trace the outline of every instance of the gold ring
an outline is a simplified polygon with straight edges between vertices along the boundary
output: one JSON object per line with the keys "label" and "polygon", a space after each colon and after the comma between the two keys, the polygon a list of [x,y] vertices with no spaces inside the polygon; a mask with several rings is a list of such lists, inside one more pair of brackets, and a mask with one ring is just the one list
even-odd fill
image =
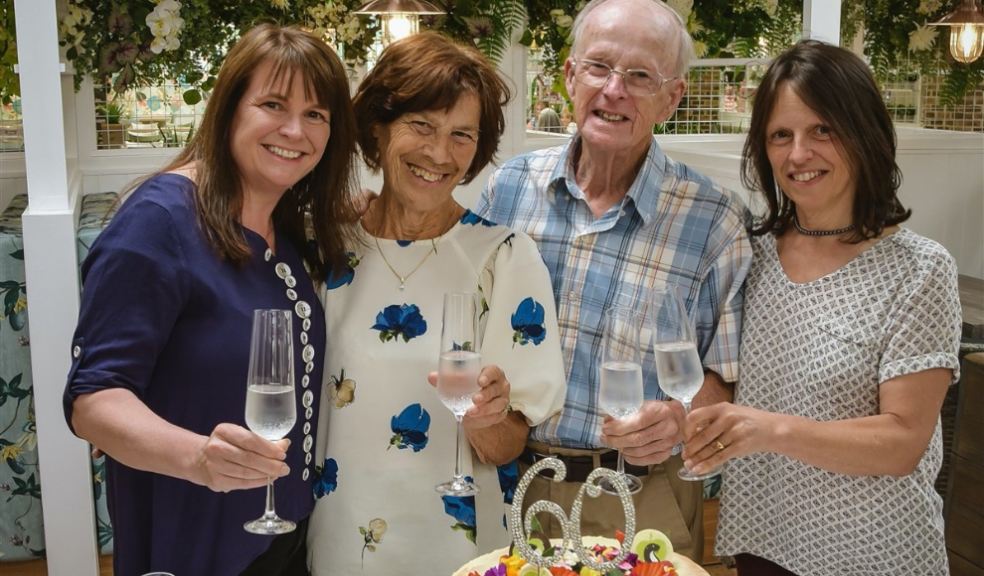
{"label": "gold ring", "polygon": [[724,445],[720,440],[715,440],[714,445],[715,448],[717,452],[724,450],[726,447],[725,443]]}

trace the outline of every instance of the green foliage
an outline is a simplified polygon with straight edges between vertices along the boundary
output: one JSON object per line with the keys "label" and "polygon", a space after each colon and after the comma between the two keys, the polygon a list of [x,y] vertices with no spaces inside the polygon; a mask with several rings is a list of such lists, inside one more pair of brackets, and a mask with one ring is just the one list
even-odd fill
{"label": "green foliage", "polygon": [[13,67],[17,62],[17,55],[14,10],[14,0],[0,0],[0,39],[0,103],[9,104],[15,96],[19,95],[19,78],[14,72]]}
{"label": "green foliage", "polygon": [[523,28],[526,21],[526,9],[522,0],[453,0],[446,3],[447,15],[435,19],[436,27],[443,33],[460,40],[473,43],[487,56],[493,61],[498,62],[505,54],[511,44],[513,32]]}

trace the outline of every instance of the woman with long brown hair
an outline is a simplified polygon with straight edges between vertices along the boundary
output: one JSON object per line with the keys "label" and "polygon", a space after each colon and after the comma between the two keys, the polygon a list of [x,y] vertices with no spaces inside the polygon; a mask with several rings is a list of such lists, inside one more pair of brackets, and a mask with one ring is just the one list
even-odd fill
{"label": "woman with long brown hair", "polygon": [[[324,314],[316,294],[316,283],[344,259],[342,221],[350,218],[349,196],[353,187],[354,119],[344,67],[322,40],[297,28],[261,25],[245,33],[227,55],[196,136],[177,158],[130,193],[115,218],[97,240],[83,267],[84,289],[65,398],[66,417],[74,432],[107,453],[108,502],[114,529],[114,573],[133,576],[155,570],[188,576],[306,574],[305,527],[313,505],[311,448],[322,376],[325,344]],[[243,426],[252,311],[263,307],[293,310],[298,421],[284,440],[271,442]],[[247,534],[242,525],[263,511],[266,480],[277,477],[276,512],[299,524],[296,531],[276,537]]]}

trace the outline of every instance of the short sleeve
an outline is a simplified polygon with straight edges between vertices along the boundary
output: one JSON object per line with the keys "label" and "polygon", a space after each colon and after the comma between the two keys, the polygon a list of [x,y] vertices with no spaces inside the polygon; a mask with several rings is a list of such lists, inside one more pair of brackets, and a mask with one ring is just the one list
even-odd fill
{"label": "short sleeve", "polygon": [[736,382],[738,377],[739,348],[744,297],[744,281],[751,265],[752,249],[744,227],[739,225],[731,240],[718,255],[701,285],[697,308],[697,334],[704,367],[717,373],[726,382]]}
{"label": "short sleeve", "polygon": [[511,385],[510,405],[515,410],[522,412],[531,426],[535,426],[561,410],[564,404],[566,385],[554,299],[547,270],[533,241],[523,233],[512,233],[493,252],[482,274],[481,290],[488,307],[482,344],[483,363],[500,365]]}
{"label": "short sleeve", "polygon": [[932,251],[917,253],[920,263],[900,295],[900,301],[895,310],[879,368],[879,383],[904,375],[935,368],[944,368],[953,370],[952,384],[959,379],[959,361],[958,356],[962,321],[957,278],[957,269],[953,258],[940,246],[933,242],[928,242],[920,249]]}
{"label": "short sleeve", "polygon": [[78,396],[110,388],[127,388],[140,397],[144,395],[161,350],[165,345],[188,292],[181,273],[185,267],[178,235],[170,212],[156,203],[136,197],[130,199],[97,240],[83,267],[83,286],[79,321],[73,338],[72,363],[63,398],[65,416],[71,428],[73,400]]}

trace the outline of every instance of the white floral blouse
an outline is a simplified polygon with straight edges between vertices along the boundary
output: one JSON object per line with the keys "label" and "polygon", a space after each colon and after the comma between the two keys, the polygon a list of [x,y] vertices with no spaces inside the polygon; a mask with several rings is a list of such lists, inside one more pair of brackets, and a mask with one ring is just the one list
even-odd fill
{"label": "white floral blouse", "polygon": [[477,497],[442,497],[433,487],[451,478],[454,467],[456,424],[450,411],[441,403],[427,380],[427,373],[437,369],[444,292],[478,291],[487,308],[482,315],[482,362],[501,366],[511,384],[510,407],[523,413],[532,426],[561,410],[566,390],[551,283],[535,244],[524,234],[493,224],[466,210],[460,221],[440,239],[413,242],[379,239],[363,234],[363,241],[350,256],[348,272],[328,279],[325,301],[329,338],[316,453],[320,474],[315,483],[316,508],[311,518],[308,541],[312,574],[319,575],[449,574],[470,558],[508,543],[504,513],[518,479],[515,463],[499,467],[481,464],[463,441],[462,473],[473,478],[482,490]]}

